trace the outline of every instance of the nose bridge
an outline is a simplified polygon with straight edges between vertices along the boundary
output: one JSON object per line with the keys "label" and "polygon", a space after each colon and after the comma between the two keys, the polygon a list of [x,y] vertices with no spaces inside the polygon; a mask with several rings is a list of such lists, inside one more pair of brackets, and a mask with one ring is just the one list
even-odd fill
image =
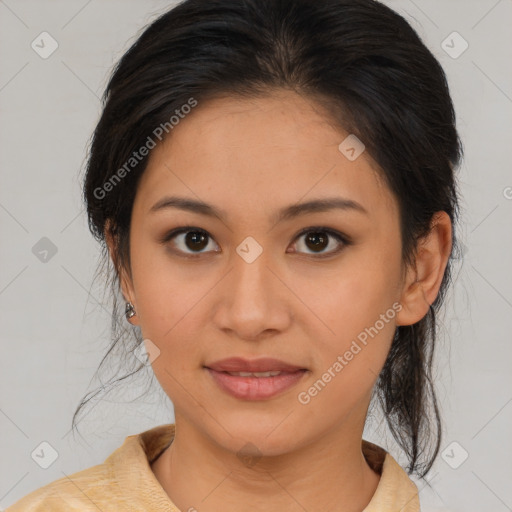
{"label": "nose bridge", "polygon": [[222,300],[216,319],[218,327],[236,332],[238,337],[248,339],[258,339],[261,333],[268,330],[282,330],[288,324],[287,315],[283,304],[279,304],[281,293],[277,287],[283,286],[268,267],[272,267],[272,255],[252,237],[247,237],[235,248],[230,263],[231,271],[227,277],[225,293],[221,294]]}
{"label": "nose bridge", "polygon": [[234,285],[233,292],[242,296],[245,300],[253,298],[258,299],[255,295],[265,295],[267,292],[266,288],[273,285],[269,281],[272,273],[267,268],[271,262],[271,256],[270,251],[266,249],[253,236],[247,236],[236,248],[232,259],[234,267],[234,273],[232,277]]}

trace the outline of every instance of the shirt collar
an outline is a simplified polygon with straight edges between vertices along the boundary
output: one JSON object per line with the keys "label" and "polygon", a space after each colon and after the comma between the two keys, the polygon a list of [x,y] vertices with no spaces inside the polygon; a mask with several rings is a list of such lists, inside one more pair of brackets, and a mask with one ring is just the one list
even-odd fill
{"label": "shirt collar", "polygon": [[[135,435],[128,436],[122,445],[105,460],[106,464],[111,466],[116,481],[122,488],[122,492],[134,497],[141,508],[155,509],[159,512],[180,512],[178,508],[174,505],[152,471],[150,465],[173,441],[175,430],[175,424],[164,424]],[[364,456],[371,468],[381,476],[378,486],[370,502],[362,512],[420,512],[418,493],[417,487],[404,470],[389,453],[379,446],[363,439],[362,448]]]}

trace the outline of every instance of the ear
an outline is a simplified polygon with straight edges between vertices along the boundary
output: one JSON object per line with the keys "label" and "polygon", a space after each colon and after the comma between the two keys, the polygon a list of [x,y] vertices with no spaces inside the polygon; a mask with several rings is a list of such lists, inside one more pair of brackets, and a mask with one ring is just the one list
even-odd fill
{"label": "ear", "polygon": [[[116,271],[119,275],[119,280],[123,296],[126,302],[130,301],[133,305],[136,312],[137,308],[133,284],[130,278],[127,274],[124,268],[121,268],[118,262],[117,249],[117,244],[111,228],[111,223],[109,218],[105,225],[104,234],[110,256]],[[133,325],[139,325],[139,321],[137,315],[136,315],[126,320]]]}
{"label": "ear", "polygon": [[437,297],[452,248],[452,225],[449,215],[443,211],[439,211],[433,216],[429,234],[419,241],[414,268],[409,268],[405,279],[400,302],[403,308],[397,313],[397,325],[411,325],[419,321],[426,316],[431,305]]}

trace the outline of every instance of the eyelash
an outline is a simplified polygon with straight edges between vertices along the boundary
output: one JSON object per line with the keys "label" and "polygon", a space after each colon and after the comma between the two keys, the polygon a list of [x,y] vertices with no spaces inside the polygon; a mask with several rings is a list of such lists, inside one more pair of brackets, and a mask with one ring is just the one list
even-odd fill
{"label": "eyelash", "polygon": [[[311,256],[316,259],[319,259],[331,257],[339,253],[345,248],[353,243],[349,237],[335,230],[322,226],[311,226],[302,230],[294,237],[294,241],[298,239],[302,236],[309,233],[324,233],[333,238],[342,244],[341,247],[333,251],[327,253],[311,254],[306,253],[306,255]],[[165,234],[160,240],[160,244],[166,244],[179,234],[194,232],[205,235],[211,240],[214,238],[206,231],[200,228],[193,226],[184,226],[179,228],[176,228]],[[193,254],[172,250],[180,256],[190,259],[195,259],[206,253],[200,252]],[[297,253],[301,255],[305,253]]]}

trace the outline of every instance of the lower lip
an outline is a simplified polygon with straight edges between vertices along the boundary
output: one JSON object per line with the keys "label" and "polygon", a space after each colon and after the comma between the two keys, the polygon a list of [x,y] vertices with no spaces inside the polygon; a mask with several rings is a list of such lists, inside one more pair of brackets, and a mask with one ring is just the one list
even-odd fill
{"label": "lower lip", "polygon": [[206,368],[220,388],[232,396],[236,398],[248,400],[262,400],[270,398],[281,393],[297,384],[303,377],[307,370],[300,370],[293,373],[284,373],[280,375],[267,377],[244,377],[231,375],[225,372],[221,372]]}

